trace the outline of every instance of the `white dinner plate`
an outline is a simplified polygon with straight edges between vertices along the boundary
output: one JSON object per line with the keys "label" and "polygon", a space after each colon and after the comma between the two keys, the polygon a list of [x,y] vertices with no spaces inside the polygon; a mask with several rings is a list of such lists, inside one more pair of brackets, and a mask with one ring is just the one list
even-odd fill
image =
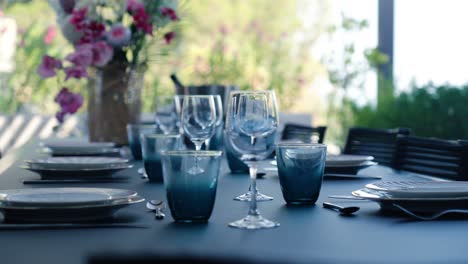
{"label": "white dinner plate", "polygon": [[451,182],[427,181],[383,181],[366,185],[366,188],[377,191],[379,191],[396,198],[435,198],[458,197],[468,197],[468,182],[457,181]]}
{"label": "white dinner plate", "polygon": [[372,161],[374,159],[372,156],[356,155],[352,155],[345,154],[341,155],[327,155],[326,160],[326,166],[358,166],[363,164],[364,163]]}
{"label": "white dinner plate", "polygon": [[62,154],[69,153],[99,153],[111,149],[115,148],[115,144],[111,142],[90,142],[85,140],[79,139],[52,139],[41,142],[41,146],[45,147],[49,149],[54,153],[58,153]]}
{"label": "white dinner plate", "polygon": [[111,168],[128,164],[129,160],[121,158],[111,157],[49,157],[49,158],[29,160],[26,160],[25,163],[34,169],[50,169],[73,170],[99,169]]}
{"label": "white dinner plate", "polygon": [[112,218],[115,212],[119,209],[126,206],[144,201],[144,198],[138,196],[136,192],[128,190],[119,189],[97,188],[32,188],[34,189],[0,190],[0,210],[4,216],[4,221],[9,222],[76,222]]}

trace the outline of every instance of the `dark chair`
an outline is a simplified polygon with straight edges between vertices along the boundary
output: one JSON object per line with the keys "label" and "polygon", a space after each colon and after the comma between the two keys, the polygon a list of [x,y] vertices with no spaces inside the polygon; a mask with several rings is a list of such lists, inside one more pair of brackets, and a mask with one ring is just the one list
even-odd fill
{"label": "dark chair", "polygon": [[[304,142],[310,142],[323,143],[327,127],[322,126],[316,127],[307,126],[289,123],[284,125],[284,129],[282,133],[281,140],[290,140],[295,139],[300,140]],[[315,136],[317,140],[313,140]]]}
{"label": "dark chair", "polygon": [[402,170],[414,172],[432,176],[441,177],[453,180],[468,180],[468,141],[456,141],[428,138],[409,136],[402,136],[397,139],[397,150],[395,160],[394,168]]}
{"label": "dark chair", "polygon": [[373,156],[375,161],[382,165],[390,166],[394,165],[396,142],[398,135],[410,135],[410,130],[406,128],[386,129],[380,129],[360,128],[356,127],[349,130],[347,139],[343,154],[347,154],[366,155]]}

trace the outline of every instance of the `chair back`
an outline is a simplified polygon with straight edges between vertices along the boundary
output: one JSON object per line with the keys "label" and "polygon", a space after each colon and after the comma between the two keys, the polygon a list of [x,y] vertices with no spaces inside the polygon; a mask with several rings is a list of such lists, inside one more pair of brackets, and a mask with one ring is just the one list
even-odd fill
{"label": "chair back", "polygon": [[394,164],[397,137],[400,135],[410,135],[410,130],[406,128],[386,129],[375,129],[354,127],[349,129],[347,140],[344,150],[344,154],[366,155],[373,156],[375,161],[382,165],[391,166]]}
{"label": "chair back", "polygon": [[323,143],[327,127],[324,126],[314,127],[296,124],[288,123],[285,126],[281,136],[281,140],[290,140],[295,139],[303,141],[308,143],[310,142]]}
{"label": "chair back", "polygon": [[428,138],[409,136],[402,136],[397,139],[397,149],[394,168],[398,169],[454,180],[468,180],[468,141],[457,141]]}

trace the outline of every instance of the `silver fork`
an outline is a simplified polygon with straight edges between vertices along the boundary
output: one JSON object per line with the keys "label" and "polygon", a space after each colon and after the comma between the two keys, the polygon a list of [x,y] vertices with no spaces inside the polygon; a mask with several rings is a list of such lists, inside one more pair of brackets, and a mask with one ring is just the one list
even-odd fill
{"label": "silver fork", "polygon": [[393,207],[394,206],[398,208],[407,214],[411,216],[420,220],[429,221],[434,220],[446,214],[451,213],[461,213],[468,214],[468,210],[462,209],[450,209],[435,213],[431,215],[425,216],[427,215],[422,215],[412,212],[409,210],[397,204],[393,203]]}

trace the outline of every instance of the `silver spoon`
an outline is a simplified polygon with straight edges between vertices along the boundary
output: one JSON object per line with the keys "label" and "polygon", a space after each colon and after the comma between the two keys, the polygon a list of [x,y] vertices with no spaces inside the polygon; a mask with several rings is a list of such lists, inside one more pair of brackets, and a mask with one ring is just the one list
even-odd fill
{"label": "silver spoon", "polygon": [[346,215],[350,215],[360,210],[360,207],[355,206],[345,207],[331,203],[327,202],[324,202],[323,205],[324,208],[326,208],[334,210],[338,210],[340,213],[341,214]]}
{"label": "silver spoon", "polygon": [[148,177],[144,168],[142,167],[143,168],[139,168],[137,171],[141,176],[142,179],[148,179]]}
{"label": "silver spoon", "polygon": [[165,216],[165,215],[162,211],[165,207],[165,205],[163,201],[157,200],[151,200],[147,202],[146,207],[150,210],[155,212],[155,218],[159,220],[163,219]]}

